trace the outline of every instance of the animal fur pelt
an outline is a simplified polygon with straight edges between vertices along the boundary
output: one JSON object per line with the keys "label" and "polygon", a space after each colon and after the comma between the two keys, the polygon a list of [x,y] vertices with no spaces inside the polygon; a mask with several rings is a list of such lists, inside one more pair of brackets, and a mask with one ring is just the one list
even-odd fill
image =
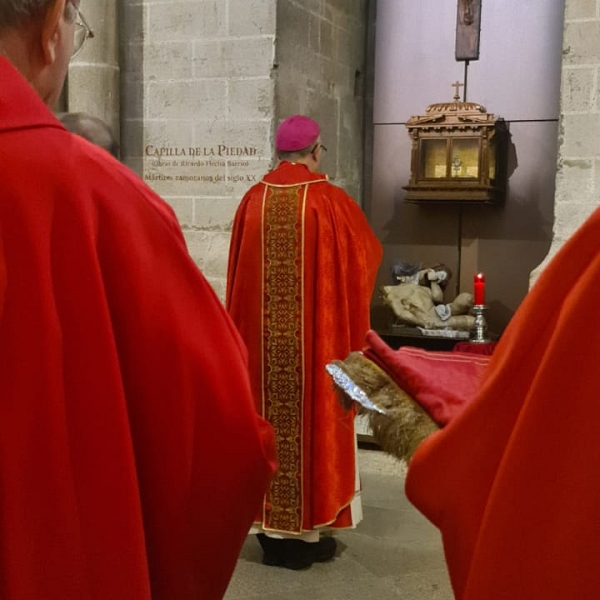
{"label": "animal fur pelt", "polygon": [[409,461],[419,444],[428,436],[440,428],[422,408],[381,369],[372,361],[368,359],[360,352],[353,352],[343,361],[334,361],[330,364],[338,367],[364,394],[374,406],[370,409],[351,398],[343,385],[334,377],[335,385],[343,405],[348,409],[356,404],[358,414],[366,414],[375,440],[384,451],[402,460]]}

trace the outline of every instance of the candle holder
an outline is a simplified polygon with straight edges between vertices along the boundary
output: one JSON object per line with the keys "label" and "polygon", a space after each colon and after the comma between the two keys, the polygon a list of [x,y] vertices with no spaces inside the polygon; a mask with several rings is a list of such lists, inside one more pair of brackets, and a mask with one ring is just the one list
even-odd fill
{"label": "candle holder", "polygon": [[488,307],[485,305],[481,304],[472,306],[471,312],[475,315],[475,321],[470,333],[470,343],[486,343],[491,340],[487,337],[487,332],[488,326],[484,314]]}

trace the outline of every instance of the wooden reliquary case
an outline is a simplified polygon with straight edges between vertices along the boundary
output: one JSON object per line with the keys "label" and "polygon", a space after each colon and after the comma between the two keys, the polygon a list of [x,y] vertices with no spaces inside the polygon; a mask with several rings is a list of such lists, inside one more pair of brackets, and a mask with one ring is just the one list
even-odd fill
{"label": "wooden reliquary case", "polygon": [[455,98],[454,102],[433,104],[428,107],[425,115],[411,117],[406,125],[412,141],[410,182],[403,188],[407,190],[406,201],[419,203],[436,202],[497,203],[503,201],[506,187],[506,163],[508,147],[508,131],[504,120],[486,112],[485,108],[474,102],[460,102]]}

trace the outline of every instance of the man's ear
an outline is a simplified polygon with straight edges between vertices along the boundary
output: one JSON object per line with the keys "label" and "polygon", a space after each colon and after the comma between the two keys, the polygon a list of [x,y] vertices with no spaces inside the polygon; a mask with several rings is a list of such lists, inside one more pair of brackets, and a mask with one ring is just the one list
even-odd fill
{"label": "man's ear", "polygon": [[67,0],[55,0],[53,4],[47,9],[42,19],[41,39],[42,45],[42,53],[45,64],[52,64],[56,59],[57,47],[61,40],[64,31],[61,27],[61,23],[65,11],[65,7]]}

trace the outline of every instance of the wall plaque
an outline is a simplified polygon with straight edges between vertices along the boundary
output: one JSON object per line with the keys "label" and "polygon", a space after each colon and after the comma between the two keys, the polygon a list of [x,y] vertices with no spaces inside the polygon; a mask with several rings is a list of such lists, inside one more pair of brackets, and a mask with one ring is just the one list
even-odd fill
{"label": "wall plaque", "polygon": [[264,160],[258,147],[251,145],[231,145],[224,143],[205,145],[147,143],[144,147],[144,180],[159,192],[174,195],[197,193],[200,188],[203,194],[224,194],[233,190],[237,193],[241,190],[248,188],[259,181],[265,169]]}

